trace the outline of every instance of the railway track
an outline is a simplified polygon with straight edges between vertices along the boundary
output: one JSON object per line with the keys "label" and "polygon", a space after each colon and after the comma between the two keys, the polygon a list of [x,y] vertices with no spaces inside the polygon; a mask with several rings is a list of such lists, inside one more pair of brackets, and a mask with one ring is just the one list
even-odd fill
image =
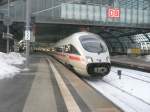
{"label": "railway track", "polygon": [[[129,67],[129,68],[123,68],[123,69],[130,69],[130,72],[128,72],[129,73],[131,74],[132,73],[132,74],[135,74],[135,71],[137,71],[140,72],[140,74],[139,73],[136,73],[136,75],[139,75],[147,78],[150,78],[150,75],[146,73],[150,73],[146,71],[140,71],[140,70],[136,70]],[[119,66],[115,66],[116,68],[119,68]],[[145,72],[144,75],[143,72]],[[120,69],[122,69],[121,67]],[[114,66],[113,66],[114,67]],[[126,71],[127,72],[127,71]]]}
{"label": "railway track", "polygon": [[[137,75],[137,74],[136,74],[135,74],[132,76],[124,73],[121,74],[124,76],[125,76],[138,80],[148,83],[150,83],[150,77],[146,76],[145,76],[141,74],[138,74],[139,75],[138,76],[142,75],[142,76],[143,77],[137,77]],[[144,77],[149,79],[147,80],[141,79]],[[111,71],[113,72],[117,74],[117,72],[115,71]],[[135,75],[136,75],[135,77],[134,75]]]}
{"label": "railway track", "polygon": [[148,105],[150,105],[150,103],[149,103],[138,97],[120,88],[102,79],[102,81],[106,83],[112,87],[117,89],[125,93],[125,94],[129,94],[127,95],[134,97],[139,100]]}
{"label": "railway track", "polygon": [[[103,78],[100,78],[84,79],[87,83],[105,96],[125,111],[130,112],[138,112],[149,111],[150,109],[150,101],[147,93],[146,92],[146,91],[149,92],[150,82],[150,76],[148,76],[148,73],[139,71],[134,72],[134,69],[132,72],[123,70],[123,69],[113,67],[109,75]],[[117,70],[122,70],[122,74],[121,79],[119,79],[117,74]],[[130,85],[131,83],[131,87]],[[138,84],[139,83],[141,84]],[[146,89],[143,89],[144,88]],[[146,110],[145,109],[146,107]]]}
{"label": "railway track", "polygon": [[[124,70],[122,70],[122,78],[123,79],[119,80],[118,79],[117,72],[117,70],[121,70],[121,68],[118,68],[112,67],[111,73],[107,76],[103,78],[87,78],[79,77],[82,78],[86,82],[92,87],[96,89],[97,91],[101,93],[115,104],[125,111],[130,112],[143,112],[143,111],[147,112],[147,110],[150,110],[150,101],[144,98],[137,94],[135,94],[136,90],[137,89],[134,89],[134,82],[130,88],[130,85],[128,89],[121,86],[121,85],[119,86],[113,82],[117,81],[115,80],[118,80],[118,85],[119,84],[122,83],[121,81],[125,79],[128,79],[129,79],[131,83],[133,79],[136,82],[145,83],[143,84],[149,85],[150,83],[150,76],[148,76],[148,73],[139,71],[138,70],[136,74],[133,69],[132,72],[128,71],[124,72]],[[106,88],[106,91],[100,90],[96,88],[98,87],[102,88],[100,89]],[[112,73],[114,78],[111,79],[109,76],[112,75]],[[108,92],[110,88],[111,90],[112,88],[111,93]],[[110,94],[112,98],[113,96],[113,99],[109,98],[109,96]],[[120,94],[117,93],[117,94],[114,92],[119,91]],[[115,99],[116,100],[117,98],[117,103],[116,103]],[[135,85],[135,86],[139,86],[140,85]],[[95,83],[94,85],[91,83]],[[123,82],[123,83],[127,83],[125,82]],[[133,91],[131,90],[132,88],[133,90]],[[104,87],[102,86],[105,85]],[[127,81],[128,84],[128,80]],[[148,87],[147,85],[146,87]],[[131,103],[130,101],[131,99]],[[121,107],[120,105],[121,103]],[[143,73],[145,74],[142,74]]]}

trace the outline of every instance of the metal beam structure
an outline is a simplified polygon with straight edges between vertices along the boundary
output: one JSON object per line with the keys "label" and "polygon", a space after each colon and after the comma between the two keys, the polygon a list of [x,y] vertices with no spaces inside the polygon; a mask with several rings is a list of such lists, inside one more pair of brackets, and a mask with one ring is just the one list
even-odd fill
{"label": "metal beam structure", "polygon": [[[31,30],[30,32],[31,28],[31,24],[30,26],[31,20],[31,0],[26,0],[26,20],[25,33],[26,46],[26,67],[27,69],[29,64],[29,60],[30,46],[30,40],[31,36],[30,38],[31,35],[30,34]],[[26,33],[29,32],[28,36]],[[27,37],[26,38],[26,36],[27,36]],[[27,38],[29,39],[26,39]]]}
{"label": "metal beam structure", "polygon": [[[150,7],[149,9],[150,2],[147,0],[116,0],[119,2],[115,3],[111,0],[80,0],[80,2],[77,2],[74,0],[75,2],[71,2],[65,3],[68,1],[64,0],[59,1],[53,0],[43,0],[45,1],[39,0],[32,0],[30,1],[35,4],[32,5],[32,13],[35,18],[37,23],[41,23],[60,24],[72,24],[79,25],[79,24],[84,25],[101,26],[120,27],[141,28],[150,28]],[[14,21],[20,21],[25,22],[24,14],[25,12],[24,8],[26,0],[14,0],[16,1],[12,3],[15,4],[16,12],[16,17],[13,18]],[[119,8],[120,10],[120,18],[108,18],[107,15],[107,11],[109,7]],[[7,0],[2,0],[5,1]]]}
{"label": "metal beam structure", "polygon": [[[0,0],[0,6],[6,4],[7,4],[8,1],[6,0]],[[17,0],[12,0],[12,2],[15,1]]]}

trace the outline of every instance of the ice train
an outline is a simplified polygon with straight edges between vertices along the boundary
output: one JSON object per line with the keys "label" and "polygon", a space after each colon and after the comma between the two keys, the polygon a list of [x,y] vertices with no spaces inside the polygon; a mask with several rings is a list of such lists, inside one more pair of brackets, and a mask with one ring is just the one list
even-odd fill
{"label": "ice train", "polygon": [[62,40],[61,40],[54,45],[52,49],[52,55],[56,58],[61,62],[66,65],[67,65],[73,69],[78,73],[81,75],[86,76],[102,76],[102,77],[106,75],[110,72],[111,66],[109,52],[107,46],[101,37],[95,34],[88,32],[80,32],[73,34],[70,36]]}

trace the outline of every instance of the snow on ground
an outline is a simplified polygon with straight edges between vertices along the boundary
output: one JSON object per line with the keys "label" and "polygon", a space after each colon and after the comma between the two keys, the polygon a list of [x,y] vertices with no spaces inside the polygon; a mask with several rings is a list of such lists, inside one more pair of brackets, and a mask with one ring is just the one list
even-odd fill
{"label": "snow on ground", "polygon": [[22,70],[18,68],[14,65],[20,65],[24,63],[25,59],[25,58],[20,55],[19,53],[11,52],[8,54],[0,52],[0,79],[12,77],[21,71]]}
{"label": "snow on ground", "polygon": [[[102,79],[91,80],[87,80],[87,82],[111,100],[125,111],[128,112],[150,112],[150,73],[147,73],[139,71],[127,69],[120,68],[116,67],[112,67],[112,69],[110,73],[101,80]],[[117,74],[118,69],[119,70],[122,70],[122,77],[120,80]],[[113,84],[113,88],[112,86]],[[124,74],[126,75],[123,75]],[[144,82],[145,81],[147,82]],[[107,82],[109,83],[106,83]]]}

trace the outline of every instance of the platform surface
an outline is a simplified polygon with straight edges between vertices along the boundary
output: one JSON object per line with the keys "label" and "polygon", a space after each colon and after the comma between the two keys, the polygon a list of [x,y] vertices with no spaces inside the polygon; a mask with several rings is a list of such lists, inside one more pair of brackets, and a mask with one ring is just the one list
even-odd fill
{"label": "platform surface", "polygon": [[74,74],[74,73],[69,70],[61,64],[49,56],[45,55],[37,54],[35,54],[30,57],[29,71],[22,71],[21,73],[10,79],[6,79],[0,80],[0,112],[121,112],[121,110],[111,102],[105,98],[102,94],[99,93]]}

